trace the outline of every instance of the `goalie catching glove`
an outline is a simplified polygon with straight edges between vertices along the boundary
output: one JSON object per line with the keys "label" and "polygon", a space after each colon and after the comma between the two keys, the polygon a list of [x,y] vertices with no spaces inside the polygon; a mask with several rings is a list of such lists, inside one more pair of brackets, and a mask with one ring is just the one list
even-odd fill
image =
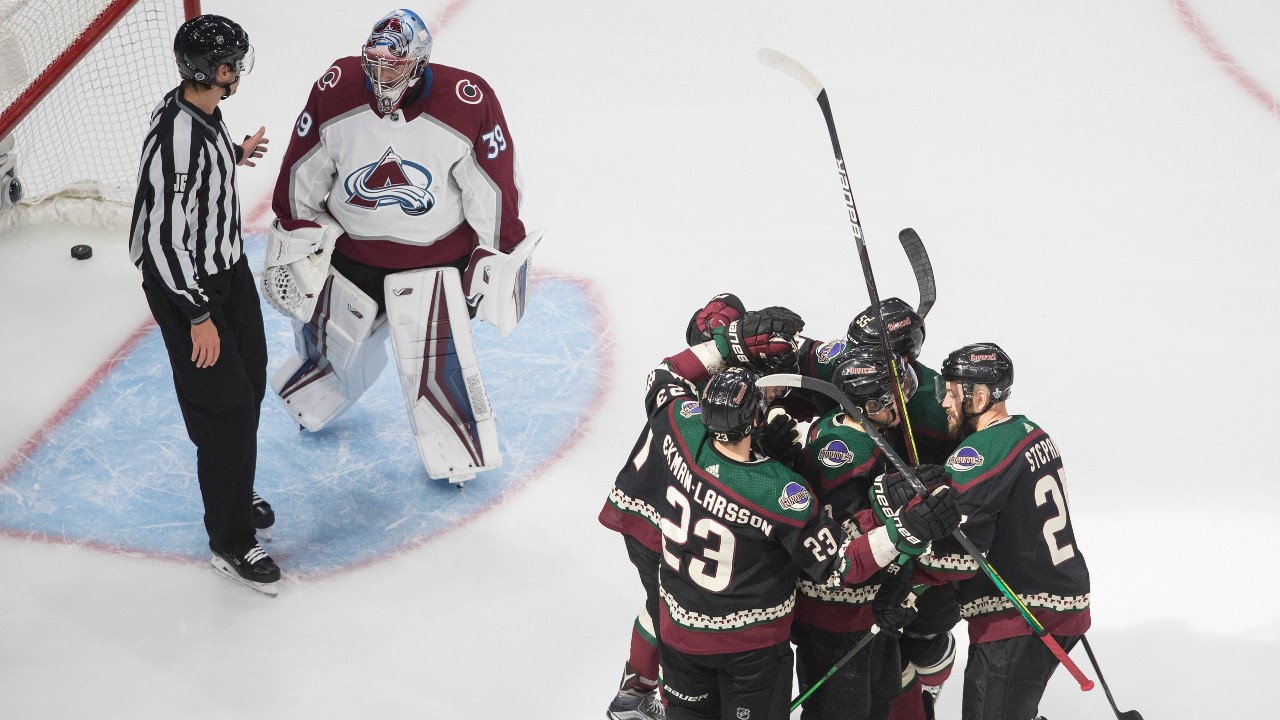
{"label": "goalie catching glove", "polygon": [[949,536],[960,525],[960,514],[955,491],[943,484],[925,498],[914,497],[905,505],[893,505],[887,489],[889,475],[882,474],[873,481],[870,493],[874,513],[887,530],[890,540],[899,552],[911,556],[918,556],[926,551],[931,541]]}
{"label": "goalie catching glove", "polygon": [[268,233],[268,242],[261,282],[264,296],[268,303],[283,315],[304,323],[310,321],[323,287],[328,279],[333,249],[343,230],[336,220],[323,213],[313,222],[292,230],[286,230],[276,218]]}

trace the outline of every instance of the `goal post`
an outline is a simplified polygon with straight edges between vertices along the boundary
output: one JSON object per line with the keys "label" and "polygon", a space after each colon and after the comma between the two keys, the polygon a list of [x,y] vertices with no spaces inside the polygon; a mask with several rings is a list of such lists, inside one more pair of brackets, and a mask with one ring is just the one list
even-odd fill
{"label": "goal post", "polygon": [[116,226],[127,223],[135,192],[138,158],[153,107],[179,80],[172,54],[173,35],[184,20],[200,14],[199,0],[0,0],[0,229],[35,222],[68,222],[78,224]]}

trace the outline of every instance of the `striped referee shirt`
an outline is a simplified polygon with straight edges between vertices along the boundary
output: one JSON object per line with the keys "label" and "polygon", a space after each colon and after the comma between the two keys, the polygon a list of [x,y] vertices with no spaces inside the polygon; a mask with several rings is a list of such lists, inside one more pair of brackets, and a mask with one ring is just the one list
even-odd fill
{"label": "striped referee shirt", "polygon": [[173,302],[196,324],[209,318],[208,298],[202,287],[202,280],[232,267],[242,255],[241,220],[235,168],[244,150],[232,141],[218,108],[210,116],[183,99],[181,85],[166,95],[153,112],[151,125],[143,145],[130,234],[130,256],[136,266],[162,283]]}

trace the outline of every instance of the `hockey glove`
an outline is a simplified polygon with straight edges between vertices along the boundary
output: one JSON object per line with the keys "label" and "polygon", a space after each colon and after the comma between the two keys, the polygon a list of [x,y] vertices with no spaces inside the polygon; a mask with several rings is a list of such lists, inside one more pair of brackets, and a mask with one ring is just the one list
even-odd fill
{"label": "hockey glove", "polygon": [[732,293],[723,293],[715,296],[705,306],[694,313],[689,322],[686,332],[687,345],[692,346],[712,340],[712,331],[717,328],[726,326],[746,314],[746,309],[740,300]]}
{"label": "hockey glove", "polygon": [[794,468],[802,453],[796,421],[780,408],[775,408],[769,412],[769,421],[753,430],[753,446],[760,454],[774,459],[790,467]]}
{"label": "hockey glove", "polygon": [[[886,475],[883,482],[886,494],[891,505],[896,508],[902,508],[906,507],[919,496],[913,484],[900,471],[895,471]],[[915,475],[925,487],[930,494],[938,487],[948,483],[949,479],[943,467],[938,465],[922,465],[915,468]]]}
{"label": "hockey glove", "polygon": [[895,636],[916,617],[917,613],[911,580],[912,570],[912,563],[904,564],[892,563],[885,568],[885,577],[872,601],[872,609],[876,623],[884,633]]}
{"label": "hockey glove", "polygon": [[889,501],[884,484],[885,476],[881,474],[872,484],[871,492],[872,508],[876,516],[885,526],[890,540],[901,553],[917,557],[924,552],[931,541],[950,535],[959,526],[960,514],[954,491],[948,487],[940,487],[932,494],[910,505],[905,509],[893,506]]}
{"label": "hockey glove", "polygon": [[804,328],[804,321],[795,313],[784,307],[770,307],[759,311],[751,311],[724,327],[713,329],[713,337],[721,354],[730,365],[746,367],[763,374],[792,369],[796,363],[798,342],[795,336]]}

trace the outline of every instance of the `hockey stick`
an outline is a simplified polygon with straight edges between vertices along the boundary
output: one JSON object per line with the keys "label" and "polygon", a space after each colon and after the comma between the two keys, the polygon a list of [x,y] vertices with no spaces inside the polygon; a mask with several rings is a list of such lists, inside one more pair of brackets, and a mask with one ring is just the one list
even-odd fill
{"label": "hockey stick", "polygon": [[1137,710],[1120,711],[1117,706],[1107,683],[1099,667],[1086,635],[1081,635],[1081,639],[1087,654],[1103,688],[1107,698],[1115,715],[1118,720],[1143,720],[1142,716]]}
{"label": "hockey stick", "polygon": [[936,301],[936,285],[930,260],[922,241],[917,232],[911,228],[907,228],[900,231],[899,240],[909,260],[919,288],[919,302],[916,312],[923,319]]}
{"label": "hockey stick", "polygon": [[789,712],[793,712],[812,694],[841,668],[845,664],[869,644],[880,631],[880,626],[873,624],[867,633],[815,683],[804,693],[792,701]]}
{"label": "hockey stick", "polygon": [[867,292],[879,326],[880,344],[895,381],[895,405],[900,417],[908,454],[913,465],[918,463],[918,455],[913,433],[906,409],[906,400],[892,350],[889,343],[889,336],[860,221],[827,94],[823,85],[811,72],[789,56],[768,48],[761,48],[757,54],[758,60],[764,65],[779,71],[798,81],[814,96],[822,111],[832,145],[852,231],[858,250]]}
{"label": "hockey stick", "polygon": [[[919,494],[928,495],[927,489],[919,480],[915,473],[903,460],[866,417],[862,409],[856,405],[834,385],[821,379],[793,374],[773,374],[757,380],[757,387],[790,387],[819,393],[838,403],[851,418],[859,422],[865,432],[890,461],[909,481]],[[1092,689],[1094,684],[1069,657],[1056,640],[1035,617],[1022,600],[987,562],[985,557],[961,529],[957,528],[952,534],[991,580],[996,587],[1016,608],[1035,633],[1076,680],[1084,692]]]}

